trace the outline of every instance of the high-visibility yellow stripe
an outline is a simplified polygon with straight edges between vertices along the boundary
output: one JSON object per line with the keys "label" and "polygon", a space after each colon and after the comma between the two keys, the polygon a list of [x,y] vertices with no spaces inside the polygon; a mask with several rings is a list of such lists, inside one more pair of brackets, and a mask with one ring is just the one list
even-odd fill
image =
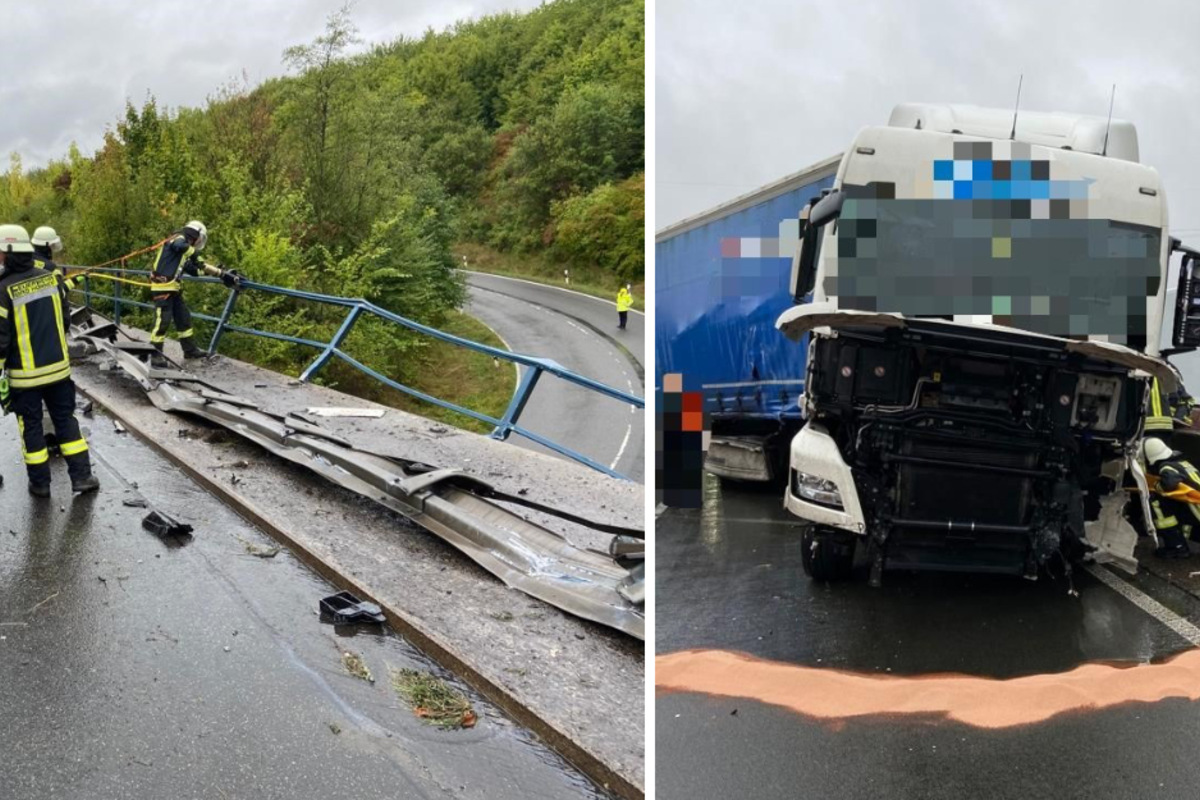
{"label": "high-visibility yellow stripe", "polygon": [[10,373],[10,383],[11,387],[20,389],[27,388],[34,388],[40,386],[47,385],[70,377],[70,368],[69,363],[62,371],[39,377],[33,378],[17,378]]}
{"label": "high-visibility yellow stripe", "polygon": [[74,441],[62,443],[59,448],[63,456],[68,456],[75,455],[87,451],[88,447],[85,439],[81,438]]}
{"label": "high-visibility yellow stripe", "polygon": [[1165,515],[1161,507],[1161,503],[1157,501],[1151,501],[1151,506],[1155,516],[1155,528],[1162,529],[1174,527],[1179,523],[1174,515],[1169,517]]}
{"label": "high-visibility yellow stripe", "polygon": [[31,453],[24,453],[24,462],[29,465],[38,465],[46,463],[49,459],[49,454],[47,448],[42,449]]}
{"label": "high-visibility yellow stripe", "polygon": [[162,308],[155,308],[155,323],[151,333],[150,339],[152,343],[160,343],[165,341],[165,332],[163,329]]}
{"label": "high-visibility yellow stripe", "polygon": [[187,338],[193,336],[194,332],[194,328],[190,328],[185,331],[182,331],[177,334],[179,339]]}
{"label": "high-visibility yellow stripe", "polygon": [[1161,396],[1158,379],[1155,377],[1152,382],[1151,403],[1151,417],[1163,417],[1161,400]]}
{"label": "high-visibility yellow stripe", "polygon": [[9,316],[9,311],[2,306],[0,306],[0,319],[7,319]]}
{"label": "high-visibility yellow stripe", "polygon": [[65,357],[56,362],[32,369],[23,369],[15,368],[9,371],[10,376],[16,376],[26,378],[36,377],[63,369],[65,366],[69,366],[69,357]]}
{"label": "high-visibility yellow stripe", "polygon": [[31,335],[28,322],[28,306],[19,306],[14,308],[15,314],[15,322],[19,355],[22,368],[27,369],[36,368],[32,350]]}

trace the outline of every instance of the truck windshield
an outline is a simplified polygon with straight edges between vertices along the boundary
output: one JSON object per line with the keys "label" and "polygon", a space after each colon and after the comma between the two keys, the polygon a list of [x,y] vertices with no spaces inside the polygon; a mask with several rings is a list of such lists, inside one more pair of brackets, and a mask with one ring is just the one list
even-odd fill
{"label": "truck windshield", "polygon": [[1071,211],[1087,207],[1064,201],[936,199],[896,199],[855,196],[850,190],[836,227],[837,263],[828,267],[823,287],[826,295],[844,309],[896,312],[911,316],[941,317],[967,322],[988,322],[1061,337],[1094,337],[1144,350],[1146,340],[1148,299],[1157,295],[1160,279],[1161,230],[1103,219],[1070,218]]}

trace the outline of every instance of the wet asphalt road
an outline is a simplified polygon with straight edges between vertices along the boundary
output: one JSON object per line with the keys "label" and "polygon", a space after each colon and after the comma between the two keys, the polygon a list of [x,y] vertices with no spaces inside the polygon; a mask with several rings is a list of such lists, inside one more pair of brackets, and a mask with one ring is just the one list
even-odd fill
{"label": "wet asphalt road", "polygon": [[[638,396],[644,396],[642,381],[629,357],[608,336],[636,349],[637,357],[642,357],[641,319],[637,330],[617,331],[612,306],[602,335],[585,320],[592,315],[599,326],[604,305],[590,297],[525,282],[491,276],[468,274],[470,295],[467,311],[493,329],[513,351],[551,359],[585,376]],[[521,424],[551,440],[559,442],[636,481],[644,481],[644,412],[544,373],[521,417]],[[526,448],[548,453],[552,451],[519,435],[511,440]]]}
{"label": "wet asphalt road", "polygon": [[[810,582],[800,568],[799,536],[774,491],[726,488],[709,477],[702,510],[667,510],[656,522],[656,648],[659,655],[692,648],[734,649],[764,658],[816,667],[908,675],[954,672],[1002,678],[1065,671],[1088,661],[1146,662],[1177,653],[1189,646],[1182,638],[1086,573],[1075,580],[1080,597],[1069,598],[1063,581],[1026,581],[987,576],[886,573],[882,590],[871,590],[864,581],[831,585]],[[656,786],[658,798],[864,798],[1195,797],[1200,771],[1195,743],[1200,732],[1200,705],[1175,699],[1065,715],[1038,724],[990,731],[948,721],[900,715],[824,722],[755,701],[666,692],[656,698]],[[1145,574],[1132,583],[1193,623],[1200,619],[1200,603]]]}
{"label": "wet asphalt road", "polygon": [[[438,669],[421,654],[393,634],[368,631],[349,636],[318,621],[317,600],[335,590],[286,553],[263,559],[248,552],[274,544],[132,437],[117,433],[108,417],[84,421],[103,488],[98,495],[70,498],[62,463],[54,463],[54,495],[48,503],[27,496],[12,417],[0,419],[0,582],[0,797],[9,800],[32,798],[490,798],[571,798],[600,796],[590,783],[527,733],[470,691],[480,722],[473,730],[443,731],[419,722],[388,686],[389,668]],[[197,536],[184,547],[169,547],[139,526],[146,509],[123,504],[139,497],[195,526]],[[373,685],[348,674],[340,660],[343,649],[359,653],[377,680]]]}

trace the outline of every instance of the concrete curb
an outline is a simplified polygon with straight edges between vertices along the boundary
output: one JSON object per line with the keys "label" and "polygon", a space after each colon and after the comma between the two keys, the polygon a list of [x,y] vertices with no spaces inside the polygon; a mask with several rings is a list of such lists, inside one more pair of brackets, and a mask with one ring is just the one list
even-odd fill
{"label": "concrete curb", "polygon": [[440,639],[435,631],[427,628],[419,618],[408,615],[366,584],[350,575],[336,562],[325,558],[306,545],[302,538],[272,521],[270,515],[238,492],[191,465],[185,455],[143,429],[136,416],[124,412],[76,375],[76,382],[80,392],[91,399],[132,433],[177,466],[200,485],[227,504],[239,514],[285,545],[303,562],[333,584],[379,604],[383,609],[391,626],[439,664],[458,675],[517,722],[535,733],[562,756],[607,791],[631,800],[642,800],[645,792],[603,760],[585,745],[525,704],[516,695],[489,679],[472,663],[471,659]]}

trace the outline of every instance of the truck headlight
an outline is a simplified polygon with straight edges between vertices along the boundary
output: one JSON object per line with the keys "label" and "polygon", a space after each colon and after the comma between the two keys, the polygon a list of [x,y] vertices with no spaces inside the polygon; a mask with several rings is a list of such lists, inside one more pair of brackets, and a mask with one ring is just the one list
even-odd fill
{"label": "truck headlight", "polygon": [[843,508],[843,503],[836,483],[827,479],[797,471],[793,471],[793,490],[795,495],[801,498],[817,504],[839,509]]}

